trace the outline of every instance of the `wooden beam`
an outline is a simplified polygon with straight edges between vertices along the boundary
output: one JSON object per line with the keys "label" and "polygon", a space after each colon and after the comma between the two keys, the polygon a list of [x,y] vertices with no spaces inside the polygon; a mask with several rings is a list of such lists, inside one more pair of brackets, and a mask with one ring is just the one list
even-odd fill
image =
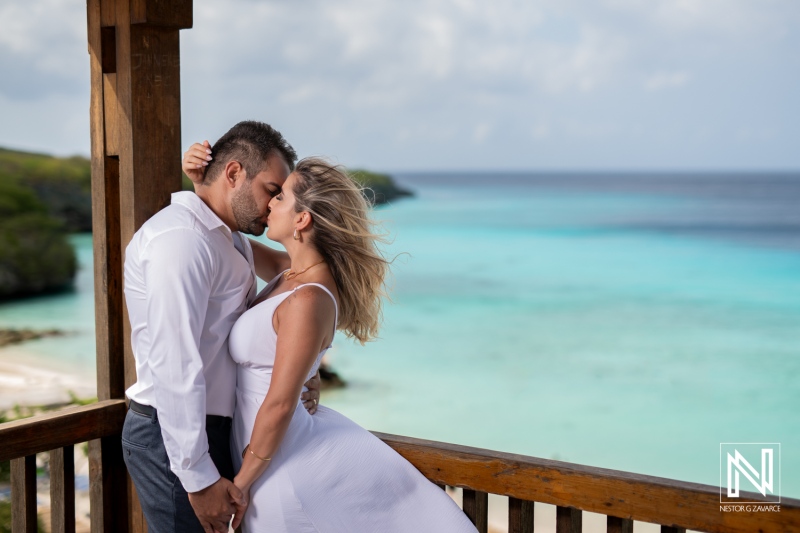
{"label": "wooden beam", "polygon": [[[87,0],[91,81],[91,106],[93,233],[94,245],[98,396],[100,400],[122,399],[126,388],[136,380],[135,364],[130,343],[130,327],[123,299],[123,274],[124,250],[136,230],[157,211],[169,204],[170,193],[181,189],[180,88],[179,30],[192,26],[192,0]],[[146,528],[137,497],[128,478],[122,479],[126,468],[112,441],[107,438],[90,444],[95,483],[116,482],[114,494],[105,486],[92,486],[93,529],[100,531],[129,530],[133,533],[144,532]],[[125,519],[125,525],[115,525],[121,517]],[[127,501],[121,508],[119,498]]]}
{"label": "wooden beam", "polygon": [[[522,499],[635,520],[712,533],[734,533],[800,531],[800,500],[782,497],[780,512],[746,513],[727,513],[720,510],[719,487],[519,455],[373,432],[409,461],[433,482]],[[759,493],[747,493],[749,501],[765,501]]]}
{"label": "wooden beam", "polygon": [[[180,81],[179,22],[188,15],[177,13],[172,20],[163,13],[167,6],[176,11],[187,10],[191,19],[191,2],[163,3],[162,7],[152,7],[153,13],[159,12],[158,26],[149,22],[132,24],[131,6],[127,0],[116,0],[116,40],[117,52],[116,75],[116,97],[122,119],[115,128],[118,139],[117,147],[119,155],[120,241],[122,247],[127,246],[136,230],[155,213],[170,204],[170,193],[181,190]],[[130,344],[130,327],[125,306],[121,310],[124,359],[124,382],[126,387],[135,382],[135,365]],[[153,1],[149,0],[145,11],[149,14]]]}
{"label": "wooden beam", "polygon": [[126,408],[124,400],[108,400],[84,406],[46,413],[41,415],[5,423],[0,426],[0,441],[3,445],[0,449],[0,461],[4,461],[51,450],[101,437],[121,434]]}
{"label": "wooden beam", "polygon": [[[107,93],[115,83],[104,70],[116,69],[116,33],[113,28],[100,28],[101,0],[87,0],[91,87],[90,108],[93,246],[94,252],[95,316],[98,399],[103,400],[124,398],[122,300],[122,252],[119,227],[119,160],[106,154],[107,144],[113,147],[116,141],[106,142],[106,131],[115,129],[118,124],[118,116],[106,116],[105,109],[117,109],[115,94]],[[107,1],[101,4],[108,11]]]}
{"label": "wooden beam", "polygon": [[192,0],[172,0],[169,2],[153,0],[131,0],[131,24],[146,24],[154,26],[163,26],[170,27],[174,29],[188,29],[193,26]]}

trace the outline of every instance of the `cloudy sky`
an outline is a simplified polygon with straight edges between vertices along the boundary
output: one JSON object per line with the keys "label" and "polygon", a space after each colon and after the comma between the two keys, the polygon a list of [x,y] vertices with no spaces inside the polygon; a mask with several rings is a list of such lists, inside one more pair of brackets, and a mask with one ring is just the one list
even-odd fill
{"label": "cloudy sky", "polygon": [[[236,121],[253,118],[268,121],[283,132],[301,155],[324,154],[348,165],[384,170],[492,169],[800,169],[800,0],[437,0],[295,0],[194,0],[194,28],[181,33],[183,146],[199,138],[214,140]],[[89,97],[85,2],[74,0],[0,0],[0,146],[65,154],[89,154],[88,102]]]}

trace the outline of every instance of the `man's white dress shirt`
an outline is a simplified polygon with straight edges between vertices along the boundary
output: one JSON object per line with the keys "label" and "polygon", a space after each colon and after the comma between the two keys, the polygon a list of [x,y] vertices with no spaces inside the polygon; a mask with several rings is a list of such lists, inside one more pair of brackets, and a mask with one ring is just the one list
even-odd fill
{"label": "man's white dress shirt", "polygon": [[198,491],[216,482],[221,477],[209,454],[204,422],[207,414],[233,416],[236,381],[236,368],[228,350],[228,335],[235,321],[247,308],[255,296],[256,283],[250,241],[238,232],[233,233],[199,197],[191,192],[173,193],[171,204],[148,220],[136,233],[127,248],[124,267],[124,291],[132,332],[132,343],[138,381],[125,392],[129,398],[156,409],[171,468],[188,492]]}

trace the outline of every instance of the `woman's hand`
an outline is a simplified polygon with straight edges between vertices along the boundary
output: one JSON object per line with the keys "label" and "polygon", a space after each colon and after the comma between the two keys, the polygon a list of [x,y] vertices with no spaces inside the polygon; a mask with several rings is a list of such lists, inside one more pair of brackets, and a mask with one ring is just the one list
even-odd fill
{"label": "woman's hand", "polygon": [[242,521],[250,502],[250,485],[244,485],[242,480],[238,476],[234,478],[233,483],[242,493],[244,500],[244,505],[236,505],[236,512],[233,517],[233,521],[231,527],[234,529],[238,528]]}
{"label": "woman's hand", "polygon": [[202,184],[204,177],[204,169],[212,159],[210,145],[207,140],[202,143],[194,143],[187,151],[184,155],[182,162],[182,170],[196,186]]}

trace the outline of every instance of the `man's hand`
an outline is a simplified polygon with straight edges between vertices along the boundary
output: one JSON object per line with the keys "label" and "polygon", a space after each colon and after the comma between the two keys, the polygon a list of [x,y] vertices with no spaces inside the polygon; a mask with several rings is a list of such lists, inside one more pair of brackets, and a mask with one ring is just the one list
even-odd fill
{"label": "man's hand", "polygon": [[189,500],[205,532],[228,533],[231,516],[235,514],[239,522],[247,507],[247,503],[240,489],[225,478],[221,478],[216,482],[200,491],[188,494]]}
{"label": "man's hand", "polygon": [[320,396],[321,380],[319,371],[317,371],[316,375],[304,384],[308,389],[308,391],[301,394],[301,399],[305,408],[312,415],[316,412]]}
{"label": "man's hand", "polygon": [[182,170],[196,186],[203,182],[205,168],[212,159],[210,143],[206,140],[202,144],[196,143],[191,146],[184,155],[182,162]]}

